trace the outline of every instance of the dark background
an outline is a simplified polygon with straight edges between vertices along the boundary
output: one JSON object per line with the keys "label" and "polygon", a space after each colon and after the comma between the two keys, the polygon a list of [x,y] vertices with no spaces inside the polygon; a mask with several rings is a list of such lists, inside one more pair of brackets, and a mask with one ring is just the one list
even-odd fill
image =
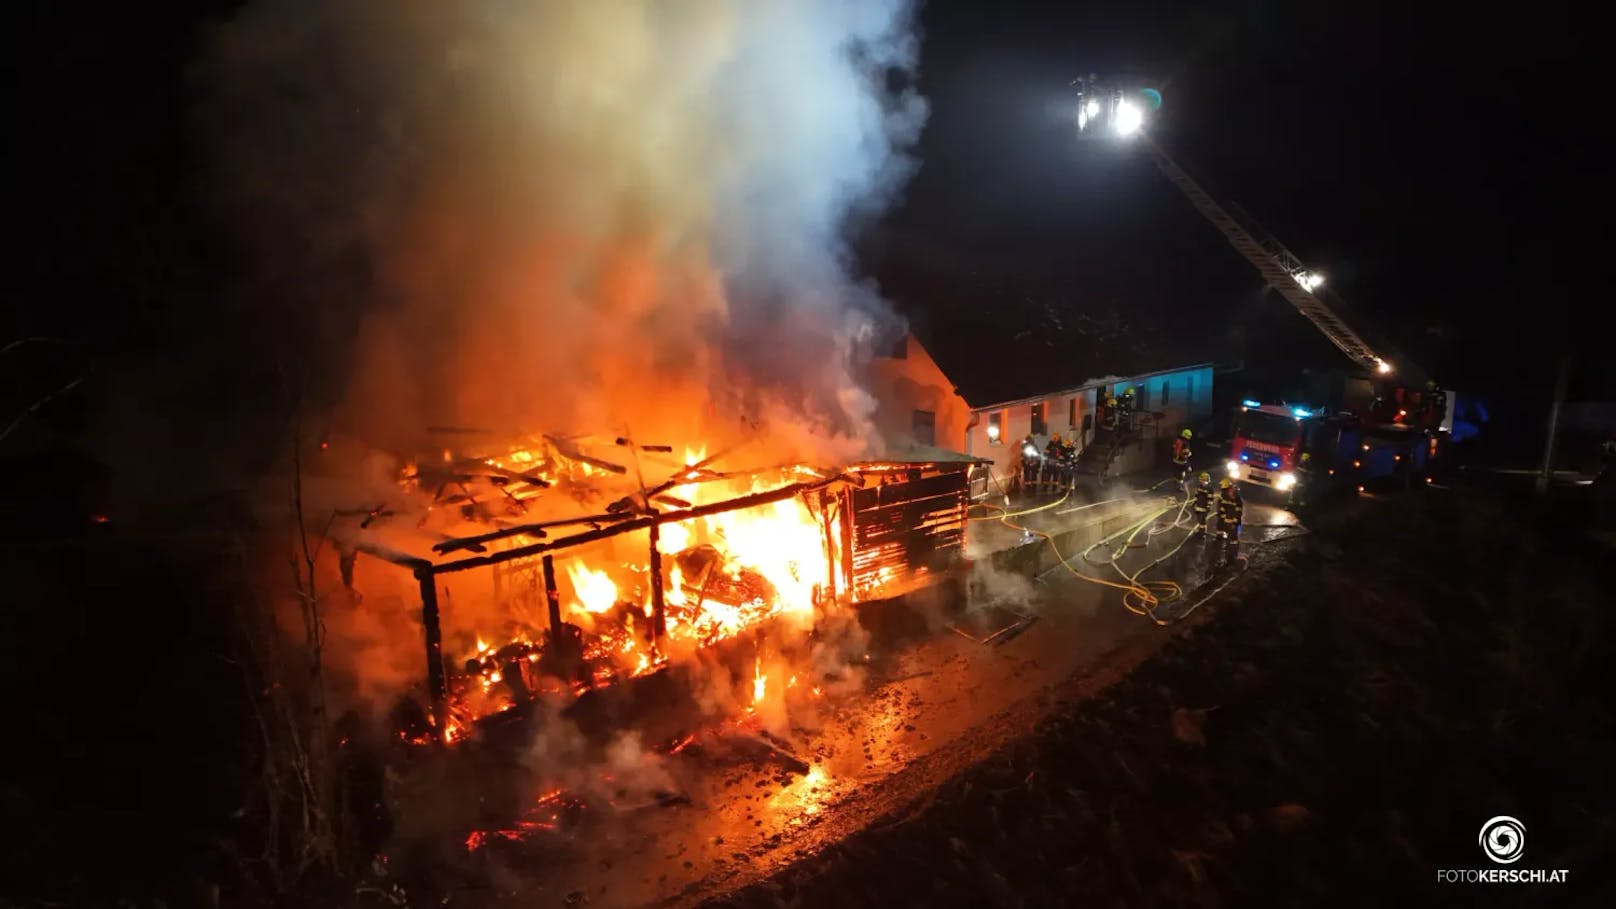
{"label": "dark background", "polygon": [[[1594,243],[1606,181],[1594,134],[1602,120],[1590,22],[1548,4],[1496,14],[1421,5],[1413,11],[1355,3],[1246,3],[928,3],[922,6],[922,90],[932,105],[914,179],[900,206],[861,235],[859,263],[912,321],[962,386],[1038,348],[1103,362],[1116,350],[1159,368],[1190,359],[1342,361],[1135,150],[1105,142],[1080,142],[1072,128],[1070,81],[1084,72],[1140,74],[1160,85],[1165,101],[1153,131],[1193,174],[1243,208],[1331,281],[1365,323],[1450,387],[1516,396],[1542,410],[1560,352],[1581,352],[1571,398],[1616,396],[1592,315],[1603,293]],[[74,428],[73,410],[116,385],[151,383],[163,364],[184,366],[155,396],[204,423],[210,405],[252,394],[274,377],[259,353],[279,327],[262,312],[244,313],[217,224],[208,223],[190,68],[208,23],[228,16],[236,4],[194,1],[138,10],[33,2],[15,14],[10,61],[12,254],[6,337],[45,335],[81,344],[79,353],[36,345],[7,355],[7,403],[13,413],[92,363],[93,381],[36,414],[32,429]],[[168,426],[163,441],[186,440],[184,427]]]}
{"label": "dark background", "polygon": [[[856,256],[963,386],[982,385],[1011,360],[1066,356],[1096,375],[1119,361],[1161,367],[1208,359],[1339,365],[1340,359],[1135,150],[1076,140],[1068,84],[1077,74],[1126,72],[1155,78],[1166,100],[1154,131],[1195,174],[1240,204],[1329,279],[1371,325],[1451,387],[1484,392],[1502,402],[1490,431],[1537,440],[1558,355],[1579,352],[1572,398],[1613,398],[1606,326],[1592,320],[1609,291],[1594,243],[1606,187],[1594,137],[1604,118],[1590,23],[1544,4],[1493,14],[1348,3],[929,3],[922,9],[922,84],[932,115],[915,155],[920,168],[900,206],[860,234]],[[0,356],[0,422],[81,376],[0,442],[5,621],[0,660],[10,743],[1,798],[29,842],[7,864],[109,898],[167,884],[170,867],[196,867],[219,820],[235,808],[228,748],[240,737],[239,675],[228,665],[231,587],[210,577],[216,554],[191,545],[241,523],[231,500],[284,445],[289,402],[274,365],[303,334],[292,314],[254,303],[209,211],[190,68],[208,26],[236,8],[228,2],[81,5],[32,0],[8,9],[8,259],[1,341],[45,336]]]}
{"label": "dark background", "polygon": [[1343,362],[1300,316],[1294,313],[1136,149],[1076,138],[1068,82],[1086,72],[1136,74],[1156,82],[1165,99],[1153,132],[1208,188],[1237,203],[1309,264],[1323,271],[1365,324],[1450,387],[1523,397],[1542,414],[1560,351],[1585,341],[1572,398],[1616,394],[1587,319],[1601,293],[1593,263],[1605,182],[1604,152],[1595,141],[1598,86],[1588,21],[1552,4],[1495,14],[1431,5],[1251,2],[933,4],[925,7],[921,85],[933,108],[918,154],[922,166],[907,196],[871,242],[873,269],[963,386],[1043,347],[1088,349],[1076,328],[1117,313],[1154,369],[1198,358]]}

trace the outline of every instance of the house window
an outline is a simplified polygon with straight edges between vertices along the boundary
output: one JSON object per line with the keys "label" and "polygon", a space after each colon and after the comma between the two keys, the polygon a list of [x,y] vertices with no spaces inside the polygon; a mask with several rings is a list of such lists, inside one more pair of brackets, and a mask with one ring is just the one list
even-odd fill
{"label": "house window", "polygon": [[1150,387],[1148,383],[1141,383],[1138,389],[1137,396],[1137,409],[1140,411],[1148,411],[1150,407]]}
{"label": "house window", "polygon": [[1165,406],[1169,403],[1170,393],[1170,378],[1164,377],[1162,381],[1161,390],[1161,405]]}
{"label": "house window", "polygon": [[1040,402],[1032,405],[1031,410],[1031,433],[1034,435],[1043,435],[1047,434],[1047,423],[1044,403]]}
{"label": "house window", "polygon": [[925,445],[935,445],[935,413],[931,411],[913,410],[912,425],[913,435],[917,443]]}
{"label": "house window", "polygon": [[1187,388],[1186,395],[1188,400],[1192,402],[1195,398],[1196,394],[1196,374],[1192,373],[1187,376]]}
{"label": "house window", "polygon": [[988,414],[987,437],[989,445],[1003,445],[1004,418],[1002,410]]}
{"label": "house window", "polygon": [[1068,412],[1068,426],[1075,429],[1078,424],[1078,399],[1075,397],[1069,399]]}

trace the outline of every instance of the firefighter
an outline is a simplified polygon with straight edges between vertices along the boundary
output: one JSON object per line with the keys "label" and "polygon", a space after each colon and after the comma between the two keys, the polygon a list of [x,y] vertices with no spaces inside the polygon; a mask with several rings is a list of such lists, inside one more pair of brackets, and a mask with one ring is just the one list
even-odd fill
{"label": "firefighter", "polygon": [[1447,405],[1446,393],[1438,387],[1434,380],[1427,380],[1423,403],[1425,410],[1425,428],[1432,429],[1439,429],[1446,417]]}
{"label": "firefighter", "polygon": [[1134,389],[1130,387],[1125,390],[1120,400],[1119,422],[1126,428],[1132,428],[1136,401]]}
{"label": "firefighter", "polygon": [[1233,480],[1226,478],[1221,481],[1218,505],[1219,538],[1226,541],[1225,554],[1226,558],[1237,555],[1240,533],[1243,523],[1243,502],[1237,485]]}
{"label": "firefighter", "polygon": [[1313,491],[1313,486],[1318,479],[1317,472],[1310,453],[1305,452],[1300,455],[1295,472],[1295,483],[1289,494],[1288,501],[1289,508],[1297,509],[1304,508],[1308,503]]}
{"label": "firefighter", "polygon": [[1115,431],[1117,427],[1118,409],[1118,401],[1115,395],[1108,395],[1105,401],[1104,410],[1102,417],[1102,427],[1109,431]]}
{"label": "firefighter", "polygon": [[1031,491],[1037,482],[1040,463],[1037,446],[1033,435],[1029,433],[1023,440],[1021,444],[1022,482],[1023,490]]}
{"label": "firefighter", "polygon": [[1172,453],[1173,463],[1178,470],[1181,481],[1187,477],[1189,472],[1191,459],[1191,441],[1194,433],[1188,428],[1184,428],[1174,441]]}
{"label": "firefighter", "polygon": [[1064,486],[1066,481],[1065,472],[1065,448],[1062,438],[1058,433],[1054,433],[1050,437],[1044,451],[1044,456],[1047,476],[1047,481],[1059,486]]}
{"label": "firefighter", "polygon": [[1192,490],[1192,502],[1191,506],[1195,525],[1194,533],[1198,535],[1207,532],[1215,493],[1208,473],[1203,471],[1197,476],[1197,481]]}

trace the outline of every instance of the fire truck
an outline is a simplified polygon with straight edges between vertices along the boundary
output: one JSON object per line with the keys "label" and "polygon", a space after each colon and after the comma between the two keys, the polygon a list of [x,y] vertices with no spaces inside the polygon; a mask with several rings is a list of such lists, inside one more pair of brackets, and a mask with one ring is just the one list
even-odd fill
{"label": "fire truck", "polygon": [[[1360,489],[1374,483],[1399,482],[1408,485],[1430,481],[1429,469],[1440,451],[1442,435],[1416,424],[1366,424],[1359,414],[1282,403],[1269,405],[1250,399],[1243,401],[1236,420],[1226,470],[1230,478],[1290,494],[1303,476],[1317,487],[1309,492],[1320,493],[1327,488],[1353,486]],[[1308,454],[1311,471],[1302,470],[1301,455]]]}
{"label": "fire truck", "polygon": [[1168,155],[1147,129],[1150,111],[1161,106],[1161,94],[1132,80],[1104,80],[1090,75],[1076,80],[1078,131],[1141,144],[1157,168],[1263,277],[1272,288],[1304,316],[1358,368],[1360,374],[1343,378],[1319,397],[1329,399],[1329,405],[1244,400],[1235,421],[1227,473],[1242,482],[1288,491],[1298,483],[1300,456],[1307,452],[1312,470],[1327,485],[1352,483],[1359,487],[1385,479],[1428,480],[1427,468],[1440,452],[1453,422],[1455,396],[1428,383],[1418,367],[1380,344],[1373,346],[1342,316],[1348,309],[1325,287],[1324,274],[1309,267],[1236,206],[1220,202]]}

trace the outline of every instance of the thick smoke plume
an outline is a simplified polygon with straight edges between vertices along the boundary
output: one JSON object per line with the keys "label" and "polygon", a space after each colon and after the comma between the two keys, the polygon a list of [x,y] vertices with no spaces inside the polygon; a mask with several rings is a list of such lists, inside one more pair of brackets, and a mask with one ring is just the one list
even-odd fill
{"label": "thick smoke plume", "polygon": [[258,0],[219,30],[203,69],[219,200],[256,266],[254,294],[301,326],[304,365],[321,366],[339,393],[328,395],[339,428],[390,451],[412,444],[428,425],[477,426],[501,432],[632,433],[643,441],[714,441],[760,432],[804,457],[850,457],[869,440],[870,401],[858,386],[852,353],[860,338],[891,319],[869,289],[849,275],[845,234],[851,223],[886,206],[912,168],[903,151],[923,125],[924,105],[909,87],[918,49],[906,0],[467,0]]}

